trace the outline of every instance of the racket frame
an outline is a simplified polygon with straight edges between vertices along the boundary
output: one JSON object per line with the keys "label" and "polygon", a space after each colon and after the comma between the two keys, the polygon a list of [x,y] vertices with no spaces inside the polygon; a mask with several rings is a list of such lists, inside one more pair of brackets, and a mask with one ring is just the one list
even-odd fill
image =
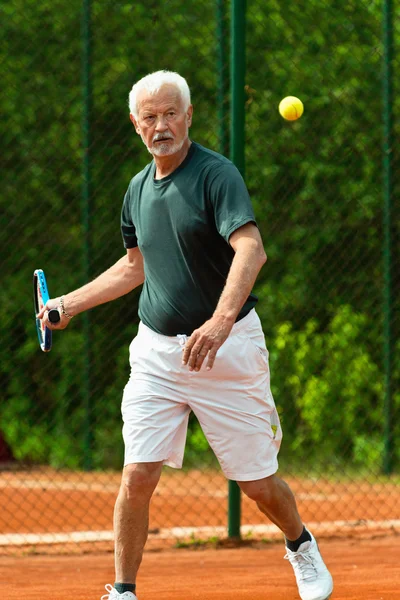
{"label": "racket frame", "polygon": [[43,352],[50,352],[52,345],[52,330],[42,325],[42,320],[37,318],[36,316],[40,311],[42,307],[46,304],[50,297],[49,296],[47,284],[44,272],[42,269],[35,269],[33,277],[34,305],[35,311],[37,333],[40,346]]}

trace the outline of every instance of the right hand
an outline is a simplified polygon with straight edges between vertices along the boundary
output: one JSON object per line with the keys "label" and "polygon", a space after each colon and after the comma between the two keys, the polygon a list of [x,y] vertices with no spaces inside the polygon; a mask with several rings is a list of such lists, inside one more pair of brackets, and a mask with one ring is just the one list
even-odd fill
{"label": "right hand", "polygon": [[[46,304],[42,309],[36,316],[42,320],[43,325],[47,327],[52,330],[60,330],[64,329],[68,326],[70,319],[61,313],[60,297],[48,300]],[[48,318],[48,311],[55,308],[59,310],[60,316],[60,321],[57,323],[51,323]]]}

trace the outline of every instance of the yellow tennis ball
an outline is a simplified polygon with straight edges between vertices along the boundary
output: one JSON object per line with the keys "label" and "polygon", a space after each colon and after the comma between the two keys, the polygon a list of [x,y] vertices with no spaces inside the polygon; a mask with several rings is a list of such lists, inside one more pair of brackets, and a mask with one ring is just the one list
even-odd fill
{"label": "yellow tennis ball", "polygon": [[303,104],[299,98],[293,96],[289,96],[280,101],[279,107],[279,111],[282,117],[287,120],[292,121],[297,120],[303,114],[304,108]]}

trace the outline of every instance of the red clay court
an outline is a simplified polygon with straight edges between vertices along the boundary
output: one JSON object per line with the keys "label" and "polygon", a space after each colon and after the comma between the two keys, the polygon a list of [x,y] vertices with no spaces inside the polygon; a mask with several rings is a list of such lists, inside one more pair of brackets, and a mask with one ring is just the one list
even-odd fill
{"label": "red clay court", "polygon": [[[231,549],[184,549],[145,553],[138,581],[138,600],[244,600],[298,600],[297,590],[291,568],[283,558],[284,551],[283,544],[271,544],[260,547],[250,547]],[[113,582],[113,558],[111,553],[63,556],[50,556],[0,557],[0,594],[7,600],[47,600],[99,600],[104,591],[104,583]],[[321,542],[324,557],[334,577],[335,587],[331,600],[400,600],[400,536],[391,536],[374,539],[349,540],[341,539],[326,539]]]}
{"label": "red clay court", "polygon": [[[259,514],[254,505],[244,497],[242,504],[242,543],[238,546],[226,539],[227,507],[227,483],[219,472],[185,472],[165,471],[152,502],[149,540],[138,582],[139,600],[197,600],[294,600],[298,599],[296,584],[289,564],[283,558],[285,552],[281,534]],[[64,473],[45,468],[28,471],[2,471],[0,481],[0,594],[5,599],[99,600],[105,592],[104,584],[113,583],[112,526],[112,511],[121,475],[113,473]],[[377,478],[373,484],[367,481],[335,482],[325,479],[287,479],[296,494],[300,510],[319,541],[324,557],[334,576],[335,588],[332,600],[400,600],[400,487],[394,482]]]}

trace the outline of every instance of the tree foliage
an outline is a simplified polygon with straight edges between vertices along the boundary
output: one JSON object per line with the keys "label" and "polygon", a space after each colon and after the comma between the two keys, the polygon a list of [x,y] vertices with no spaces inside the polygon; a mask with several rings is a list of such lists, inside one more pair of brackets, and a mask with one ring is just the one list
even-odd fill
{"label": "tree foliage", "polygon": [[[258,280],[259,308],[271,354],[274,394],[287,431],[282,458],[310,454],[326,460],[335,453],[344,460],[372,465],[381,460],[383,416],[382,332],[382,126],[381,73],[382,55],[380,2],[369,2],[362,11],[353,3],[339,2],[322,8],[317,1],[302,8],[272,0],[249,3],[247,26],[246,178],[269,259]],[[82,121],[83,117],[81,3],[43,0],[39,3],[16,0],[2,6],[4,28],[0,31],[0,50],[6,93],[1,95],[3,154],[0,206],[3,280],[0,307],[2,327],[0,427],[17,458],[74,467],[82,466],[87,412],[84,396],[86,347],[81,318],[75,319],[67,332],[54,335],[54,348],[47,357],[38,351],[33,323],[30,279],[35,268],[45,268],[52,294],[64,293],[84,283],[83,257],[85,234],[82,218]],[[208,0],[183,6],[180,0],[163,3],[94,2],[92,26],[92,110],[90,151],[92,188],[90,228],[91,271],[94,278],[123,254],[118,218],[123,196],[131,178],[150,158],[130,124],[127,97],[133,82],[150,71],[165,68],[179,71],[191,85],[194,108],[192,139],[219,151],[218,44],[215,3]],[[91,354],[90,377],[93,435],[92,455],[94,467],[121,465],[120,395],[128,374],[127,347],[136,330],[138,291],[126,297],[91,312]],[[282,120],[276,108],[285,95],[298,95],[305,104],[304,116],[292,125]],[[205,450],[196,422],[192,420],[188,446],[190,461]],[[399,243],[397,211],[393,222],[395,266],[394,293],[399,290],[398,265]]]}

